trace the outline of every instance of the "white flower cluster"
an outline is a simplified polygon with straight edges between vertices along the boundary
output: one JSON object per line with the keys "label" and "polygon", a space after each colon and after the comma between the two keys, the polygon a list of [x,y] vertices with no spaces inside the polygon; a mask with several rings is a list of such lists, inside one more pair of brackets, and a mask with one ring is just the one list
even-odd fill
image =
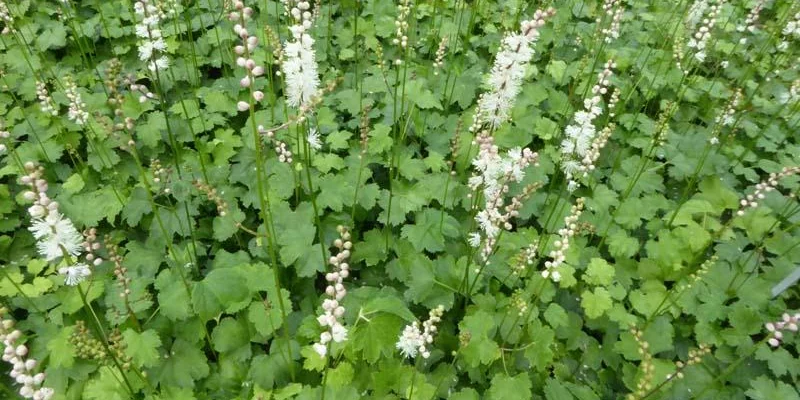
{"label": "white flower cluster", "polygon": [[511,266],[512,274],[516,276],[524,276],[524,273],[528,266],[533,266],[536,255],[538,248],[538,241],[531,244],[519,253]]}
{"label": "white flower cluster", "polygon": [[511,204],[505,205],[504,195],[509,192],[509,183],[514,182],[521,182],[525,174],[524,169],[532,164],[538,165],[538,154],[527,148],[523,149],[515,148],[508,151],[505,156],[501,156],[498,148],[487,130],[483,130],[476,140],[479,145],[479,153],[473,161],[474,172],[468,183],[473,192],[482,187],[484,199],[484,207],[475,217],[483,234],[476,232],[470,234],[469,245],[476,247],[483,243],[482,255],[486,260],[491,252],[497,237],[502,229],[511,230],[510,218],[515,217],[521,205],[519,197],[514,197]]}
{"label": "white flower cluster", "polygon": [[489,92],[482,94],[478,101],[478,107],[471,131],[476,132],[483,123],[488,123],[492,128],[496,128],[509,118],[510,111],[520,90],[521,83],[525,73],[525,69],[535,51],[530,47],[539,39],[539,30],[544,24],[546,19],[555,14],[553,8],[545,11],[537,10],[532,20],[522,21],[520,31],[506,36],[496,57],[488,80]]}
{"label": "white flower cluster", "polygon": [[792,83],[788,91],[782,94],[779,99],[781,103],[785,104],[794,103],[800,101],[800,79],[795,79]]}
{"label": "white flower cluster", "polygon": [[785,312],[782,316],[782,320],[765,324],[765,328],[770,332],[772,337],[768,341],[769,345],[773,347],[777,347],[780,345],[783,338],[783,331],[786,330],[793,332],[797,332],[800,321],[800,313],[795,313],[793,316]]}
{"label": "white flower cluster", "polygon": [[307,141],[311,149],[316,150],[320,150],[322,147],[322,143],[319,134],[315,128],[310,128],[307,137]]}
{"label": "white flower cluster", "polygon": [[552,279],[555,283],[561,281],[561,275],[557,268],[565,262],[566,252],[570,245],[570,239],[576,234],[577,228],[577,222],[582,213],[584,206],[584,199],[579,197],[571,208],[570,214],[564,220],[565,226],[558,231],[560,238],[554,242],[555,249],[549,252],[549,256],[553,259],[545,262],[545,270],[541,272],[543,277]]}
{"label": "white flower cluster", "polygon": [[686,21],[687,28],[692,29],[696,27],[705,13],[709,6],[709,0],[696,0],[691,6],[687,14]]}
{"label": "white flower cluster", "polygon": [[[10,131],[6,130],[2,121],[1,119],[0,121],[0,141],[4,141],[10,138]],[[7,150],[7,147],[5,143],[0,143],[0,155],[4,154]]]}
{"label": "white flower cluster", "polygon": [[582,161],[588,156],[597,131],[593,122],[603,111],[600,105],[603,95],[607,94],[610,83],[609,79],[616,64],[612,59],[605,63],[604,69],[598,75],[598,83],[592,87],[592,96],[584,101],[584,109],[574,114],[574,122],[565,129],[565,138],[561,141],[562,167],[568,181],[568,189],[573,192],[579,185],[574,178],[581,170]]}
{"label": "white flower cluster", "polygon": [[144,103],[148,101],[156,98],[155,94],[150,91],[147,86],[143,84],[131,83],[129,87],[130,91],[139,93],[139,97],[138,99],[140,103]]}
{"label": "white flower cluster", "polygon": [[581,165],[578,167],[580,172],[582,172],[582,176],[585,177],[592,171],[594,171],[596,162],[599,158],[601,150],[603,149],[611,135],[614,131],[617,124],[611,123],[604,128],[603,128],[599,134],[593,139],[589,149],[581,161]]}
{"label": "white flower cluster", "polygon": [[68,76],[64,78],[65,94],[69,102],[68,119],[79,125],[84,125],[89,120],[89,114],[85,109],[85,104],[82,100],[80,93],[78,91],[77,85],[71,77]]}
{"label": "white flower cluster", "polygon": [[406,34],[408,29],[408,24],[407,19],[411,9],[410,0],[401,0],[397,7],[398,9],[398,14],[395,20],[395,28],[396,26],[395,37],[393,40],[393,44],[400,46],[401,50],[398,56],[395,60],[395,65],[402,65],[402,57],[407,47],[408,38]]}
{"label": "white flower cluster", "polygon": [[715,118],[715,123],[722,126],[729,126],[733,125],[736,119],[735,115],[742,98],[742,89],[737,89],[734,93],[730,100],[726,105],[722,113]]}
{"label": "white flower cluster", "polygon": [[436,308],[429,311],[429,319],[424,322],[421,330],[417,321],[405,326],[396,344],[396,348],[400,351],[402,356],[409,358],[414,358],[419,354],[426,359],[430,357],[430,352],[427,346],[433,343],[434,337],[437,331],[437,324],[439,323],[444,312],[444,306],[440,305]]}
{"label": "white flower cluster", "polygon": [[314,40],[308,32],[312,25],[312,15],[310,11],[310,4],[308,0],[301,0],[289,8],[290,0],[286,0],[287,8],[294,22],[290,29],[292,37],[292,41],[286,41],[284,45],[284,60],[281,66],[286,83],[286,101],[289,106],[296,107],[308,104],[317,93],[320,82],[318,74],[318,68],[313,47]]}
{"label": "white flower cluster", "polygon": [[322,327],[326,326],[327,330],[321,333],[319,342],[313,344],[313,348],[320,356],[325,357],[328,350],[328,344],[332,341],[338,343],[346,341],[348,332],[347,328],[343,326],[339,320],[345,314],[345,309],[340,303],[347,291],[343,284],[343,279],[349,277],[349,266],[348,261],[352,245],[350,234],[346,227],[338,226],[339,238],[334,241],[334,245],[339,251],[337,255],[330,257],[329,262],[333,267],[332,272],[327,273],[325,278],[328,283],[325,292],[329,298],[325,299],[322,304],[323,314],[319,315],[317,320]]}
{"label": "white flower cluster", "polygon": [[14,31],[13,25],[14,19],[9,10],[5,1],[4,0],[0,0],[0,20],[4,23],[4,27],[0,33],[4,35],[10,33]]}
{"label": "white flower cluster", "polygon": [[[240,86],[244,88],[249,88],[254,82],[257,77],[262,76],[265,72],[264,67],[256,64],[255,60],[252,57],[254,51],[258,45],[258,36],[251,36],[245,25],[248,20],[253,16],[253,9],[250,7],[245,7],[243,1],[237,0],[234,4],[235,11],[232,11],[228,16],[229,20],[236,23],[233,28],[236,35],[242,39],[242,44],[234,47],[234,51],[237,55],[236,64],[240,67],[244,68],[247,75],[240,80]],[[250,103],[240,100],[237,104],[237,108],[241,113],[250,109]],[[251,93],[256,102],[262,101],[265,95],[262,91],[256,90]]]}
{"label": "white flower cluster", "polygon": [[782,31],[782,33],[784,36],[782,41],[778,46],[778,50],[784,51],[788,49],[789,40],[794,39],[800,38],[800,12],[797,12],[793,17],[786,25]]}
{"label": "white flower cluster", "polygon": [[[53,261],[65,255],[74,256],[80,255],[85,245],[83,237],[77,230],[70,219],[66,218],[59,210],[59,204],[47,197],[48,182],[42,178],[43,168],[28,161],[25,165],[27,173],[20,180],[31,189],[22,194],[25,199],[34,203],[27,211],[32,218],[32,224],[29,229],[37,241],[37,249],[41,256],[48,261]],[[70,285],[76,285],[91,275],[91,269],[86,264],[78,263],[71,266],[59,268],[59,273],[65,276],[65,284]],[[102,260],[97,258],[94,265],[98,265]]]}
{"label": "white flower cluster", "polygon": [[754,193],[747,195],[742,199],[740,201],[740,207],[736,214],[740,216],[744,215],[748,208],[755,208],[759,205],[758,201],[765,199],[765,193],[770,192],[776,188],[780,180],[789,176],[800,174],[800,166],[796,166],[792,167],[783,167],[781,171],[777,173],[770,173],[767,179],[764,180],[757,184]]}
{"label": "white flower cluster", "polygon": [[[704,62],[706,57],[706,47],[712,31],[716,23],[716,19],[720,11],[722,5],[725,1],[721,1],[717,4],[709,5],[703,9],[701,25],[698,29],[692,36],[686,46],[695,50],[694,57],[698,62]],[[694,15],[690,14],[693,19]]]}
{"label": "white flower cluster", "polygon": [[[756,29],[756,25],[758,21],[759,15],[763,8],[767,0],[759,0],[753,7],[748,14],[745,20],[744,24],[737,26],[736,30],[742,33],[746,32],[753,33]],[[745,44],[747,41],[746,37],[742,37],[740,40],[740,44]]]}
{"label": "white flower cluster", "polygon": [[148,61],[148,68],[153,72],[165,70],[169,67],[169,59],[161,53],[167,51],[167,46],[162,36],[162,33],[159,25],[163,14],[157,5],[151,0],[139,0],[134,3],[134,10],[136,14],[141,20],[135,27],[135,33],[139,40],[138,48],[140,61]]}
{"label": "white flower cluster", "polygon": [[439,44],[436,52],[436,56],[435,60],[433,64],[434,70],[434,75],[439,75],[439,70],[443,67],[444,63],[444,58],[448,41],[448,38],[445,36],[443,36]]}
{"label": "white flower cluster", "polygon": [[58,116],[58,109],[49,93],[45,83],[37,80],[36,83],[36,91],[37,97],[39,101],[41,111],[47,114],[54,116]]}
{"label": "white flower cluster", "polygon": [[5,317],[8,312],[7,308],[0,308],[0,340],[3,342],[4,348],[2,359],[7,362],[12,366],[9,376],[17,383],[22,385],[18,393],[24,398],[38,400],[50,400],[56,392],[51,388],[41,386],[46,378],[44,372],[34,373],[39,363],[35,359],[27,358],[28,350],[27,346],[18,342],[22,335],[22,332],[14,328],[14,320]]}
{"label": "white flower cluster", "polygon": [[[624,6],[620,0],[605,0],[602,7],[604,12],[610,19],[610,23],[608,27],[602,29],[602,35],[603,33],[605,43],[610,43],[614,40],[619,38],[620,26],[620,22],[624,12]],[[598,18],[596,22],[599,24],[602,18]]]}

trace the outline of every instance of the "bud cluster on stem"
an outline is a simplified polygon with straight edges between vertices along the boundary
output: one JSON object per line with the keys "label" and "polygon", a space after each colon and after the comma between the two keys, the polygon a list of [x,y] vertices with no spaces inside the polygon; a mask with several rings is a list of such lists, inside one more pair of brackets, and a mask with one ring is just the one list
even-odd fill
{"label": "bud cluster on stem", "polygon": [[[233,28],[234,32],[243,42],[233,48],[237,56],[236,62],[237,66],[245,69],[246,74],[240,81],[240,86],[244,88],[249,88],[253,85],[256,78],[263,75],[265,71],[263,66],[257,65],[253,58],[253,53],[258,45],[258,37],[250,34],[246,27],[246,22],[252,17],[254,10],[250,7],[246,7],[241,0],[235,0],[234,5],[235,11],[230,12],[228,16],[229,20],[236,23]],[[262,91],[256,90],[251,90],[251,95],[256,102],[263,100],[265,95]],[[239,101],[237,104],[238,111],[243,112],[249,110],[251,103],[244,101]]]}
{"label": "bud cluster on stem", "polygon": [[58,116],[58,106],[54,102],[50,95],[45,82],[40,81],[36,80],[36,91],[37,97],[39,101],[41,111],[52,116]]}
{"label": "bud cluster on stem", "polygon": [[[744,24],[737,26],[736,30],[743,33],[746,32],[751,33],[755,32],[760,14],[767,0],[758,0],[748,14],[745,20]],[[745,36],[740,39],[740,44],[745,44],[747,40]]]}
{"label": "bud cluster on stem", "polygon": [[800,313],[795,313],[793,316],[788,313],[784,313],[781,320],[773,322],[766,323],[765,327],[771,336],[768,340],[769,345],[773,347],[778,347],[782,342],[784,334],[784,331],[797,332],[798,330],[798,324],[800,324]]}
{"label": "bud cluster on stem", "polygon": [[[607,28],[602,29],[602,35],[603,33],[605,43],[610,43],[614,40],[619,38],[620,24],[621,19],[624,13],[624,5],[621,0],[605,0],[602,7],[605,14],[610,18],[610,22]],[[596,22],[599,24],[602,20],[599,16]]]}
{"label": "bud cluster on stem", "polygon": [[596,132],[594,121],[603,111],[600,106],[603,96],[607,94],[610,83],[610,78],[613,74],[612,70],[617,66],[613,60],[608,60],[603,69],[598,75],[598,80],[591,90],[591,97],[584,99],[583,109],[574,113],[573,123],[565,128],[565,138],[561,141],[562,164],[563,171],[566,176],[569,190],[573,191],[579,187],[578,181],[574,179],[576,175],[586,172],[587,163],[594,155],[589,153],[594,144],[599,145],[595,140]]}
{"label": "bud cluster on stem", "polygon": [[706,47],[712,31],[715,25],[722,6],[726,0],[722,0],[715,4],[708,5],[705,9],[702,17],[700,26],[687,43],[687,47],[694,50],[694,58],[700,62],[704,62],[707,54],[706,51]]}
{"label": "bud cluster on stem", "polygon": [[85,108],[86,106],[82,99],[75,82],[70,76],[64,77],[65,95],[69,101],[68,119],[79,125],[83,125],[88,121],[89,115]]}
{"label": "bud cluster on stem", "polygon": [[572,237],[577,233],[578,229],[577,222],[581,215],[584,207],[584,198],[577,198],[575,204],[571,207],[570,214],[564,218],[564,227],[558,230],[559,238],[554,243],[554,249],[550,251],[549,255],[552,259],[545,262],[545,269],[541,273],[544,278],[549,278],[556,282],[561,281],[561,275],[557,268],[566,261],[566,252],[570,245]]}
{"label": "bud cluster on stem", "polygon": [[777,173],[770,173],[768,177],[756,185],[756,190],[751,194],[746,195],[743,199],[740,200],[740,207],[736,214],[740,216],[744,215],[748,208],[758,208],[759,201],[765,199],[765,194],[770,192],[776,188],[780,180],[789,176],[795,175],[800,173],[800,166],[796,166],[792,167],[783,167],[781,171]]}
{"label": "bud cluster on stem", "polygon": [[29,351],[27,346],[19,341],[22,337],[22,331],[13,328],[15,324],[13,319],[7,317],[8,309],[4,307],[0,309],[0,341],[2,341],[4,348],[2,359],[12,365],[9,375],[15,382],[23,386],[19,389],[19,394],[24,398],[38,400],[48,400],[52,398],[55,393],[53,389],[42,386],[46,376],[43,372],[35,373],[38,365],[37,360],[27,357]]}
{"label": "bud cluster on stem", "polygon": [[328,284],[325,290],[326,298],[323,302],[322,307],[323,313],[317,317],[317,321],[326,330],[320,334],[319,342],[313,344],[313,348],[320,356],[325,357],[328,351],[328,346],[331,341],[338,343],[346,341],[348,332],[347,328],[343,326],[340,320],[346,311],[341,303],[347,292],[343,284],[343,280],[348,277],[350,271],[348,261],[352,246],[351,237],[347,228],[339,225],[337,229],[340,237],[333,242],[338,251],[336,255],[330,257],[329,262],[332,267],[331,272],[326,273],[325,279]]}

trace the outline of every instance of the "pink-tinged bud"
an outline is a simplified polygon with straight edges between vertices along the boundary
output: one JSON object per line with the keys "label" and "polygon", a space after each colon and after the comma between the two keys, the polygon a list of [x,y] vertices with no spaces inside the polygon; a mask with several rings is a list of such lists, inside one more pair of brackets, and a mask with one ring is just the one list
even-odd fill
{"label": "pink-tinged bud", "polygon": [[237,107],[240,112],[243,112],[249,110],[250,107],[248,102],[240,101],[237,103]]}
{"label": "pink-tinged bud", "polygon": [[252,70],[256,65],[255,61],[251,59],[247,59],[245,63],[245,68],[249,70]]}
{"label": "pink-tinged bud", "polygon": [[251,82],[249,76],[244,76],[240,81],[240,86],[243,86],[241,87],[246,88],[250,86]]}
{"label": "pink-tinged bud", "polygon": [[768,331],[773,332],[775,331],[775,327],[773,323],[771,322],[767,323],[766,323],[765,327]]}
{"label": "pink-tinged bud", "polygon": [[236,62],[237,66],[242,67],[244,67],[246,60],[246,59],[242,57],[238,57],[236,60]]}
{"label": "pink-tinged bud", "polygon": [[32,191],[27,191],[23,193],[24,200],[25,199],[29,201],[32,201],[36,199],[36,194]]}
{"label": "pink-tinged bud", "polygon": [[253,96],[255,100],[260,102],[261,101],[264,99],[264,93],[260,91],[254,91],[253,94]]}
{"label": "pink-tinged bud", "polygon": [[253,12],[253,9],[250,7],[245,7],[242,11],[243,15],[248,18],[252,16]]}
{"label": "pink-tinged bud", "polygon": [[236,12],[233,12],[229,13],[228,19],[231,21],[234,21],[239,20],[240,15]]}
{"label": "pink-tinged bud", "polygon": [[143,95],[139,97],[139,102],[141,103],[145,103],[147,101],[147,97]]}
{"label": "pink-tinged bud", "polygon": [[234,47],[234,51],[237,55],[241,55],[240,56],[244,54],[245,50],[244,46],[238,45]]}
{"label": "pink-tinged bud", "polygon": [[255,76],[260,76],[264,74],[264,68],[260,66],[254,66],[252,69],[252,74]]}
{"label": "pink-tinged bud", "polygon": [[249,48],[252,48],[257,46],[258,44],[258,37],[254,36],[252,36],[247,38],[247,43]]}
{"label": "pink-tinged bud", "polygon": [[777,347],[781,344],[780,343],[777,339],[774,338],[770,338],[768,341],[769,345],[773,347]]}

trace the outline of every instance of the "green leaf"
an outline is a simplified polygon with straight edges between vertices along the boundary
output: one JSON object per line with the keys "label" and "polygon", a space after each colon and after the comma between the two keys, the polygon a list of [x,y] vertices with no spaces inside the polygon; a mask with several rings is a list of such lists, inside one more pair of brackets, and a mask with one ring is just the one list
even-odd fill
{"label": "green leaf", "polygon": [[589,318],[598,318],[604,314],[608,310],[612,307],[612,300],[608,291],[603,288],[599,287],[591,291],[584,291],[581,296],[581,305]]}
{"label": "green leaf", "polygon": [[127,329],[123,334],[123,339],[126,346],[125,349],[126,354],[140,367],[151,367],[159,364],[160,356],[158,350],[161,346],[161,341],[156,332],[151,329],[143,332],[139,333],[132,329]]}
{"label": "green leaf", "polygon": [[246,277],[239,268],[224,268],[212,270],[203,281],[196,283],[192,291],[192,302],[194,309],[203,321],[214,318],[223,312],[234,313],[249,305],[251,298],[251,294]]}
{"label": "green leaf", "polygon": [[583,280],[589,284],[607,286],[611,284],[614,278],[615,271],[613,266],[603,259],[599,258],[592,258],[590,261],[586,271],[584,275]]}
{"label": "green leaf", "polygon": [[164,269],[158,276],[155,282],[155,286],[158,291],[157,297],[161,312],[168,318],[174,321],[186,319],[190,316],[190,311],[191,300],[187,291],[182,282],[182,278],[177,275],[172,269]]}
{"label": "green leaf", "polygon": [[77,173],[73,174],[63,183],[62,187],[67,193],[74,194],[78,192],[83,188],[85,184],[83,179],[81,175]]}
{"label": "green leaf", "polygon": [[163,385],[189,388],[194,387],[194,382],[207,376],[210,371],[205,354],[191,343],[178,339],[173,344],[169,352],[169,357],[164,360],[158,367],[158,371],[154,376],[158,377],[159,382]]}
{"label": "green leaf", "polygon": [[239,320],[232,318],[224,318],[214,329],[211,335],[211,340],[215,350],[221,353],[230,353],[239,350],[245,351],[238,351],[236,359],[240,361],[246,360],[250,355],[249,338],[250,338],[248,330],[243,320]]}
{"label": "green leaf", "polygon": [[73,366],[76,353],[75,348],[70,339],[74,329],[71,325],[60,329],[57,335],[48,342],[46,347],[49,352],[48,366],[54,368],[68,368]]}
{"label": "green leaf", "polygon": [[452,238],[457,237],[460,233],[458,221],[447,213],[433,209],[427,208],[416,214],[415,223],[404,225],[401,230],[401,236],[411,242],[415,249],[419,251],[426,250],[432,252],[436,252],[444,250],[445,246],[445,236]]}
{"label": "green leaf", "polygon": [[371,317],[368,322],[363,321],[356,326],[352,333],[352,337],[349,341],[354,351],[361,352],[364,359],[369,363],[374,363],[379,360],[381,356],[390,357],[396,352],[395,344],[406,322],[401,318],[396,315],[387,313],[380,313]]}
{"label": "green leaf", "polygon": [[134,227],[138,225],[142,217],[152,212],[151,204],[146,189],[139,187],[135,187],[131,193],[122,211],[122,218],[125,219],[129,226]]}
{"label": "green leaf", "polygon": [[551,327],[556,328],[561,327],[565,327],[569,325],[569,320],[568,316],[566,312],[562,307],[555,303],[550,303],[544,313],[545,320],[549,323]]}
{"label": "green leaf", "polygon": [[84,389],[82,398],[97,400],[126,400],[130,399],[126,386],[119,383],[122,379],[119,375],[119,371],[108,366],[102,366],[99,370],[99,374],[88,382]]}
{"label": "green leaf", "polygon": [[771,380],[765,376],[760,376],[750,382],[751,388],[746,391],[745,394],[749,398],[756,400],[774,400],[778,399],[783,400],[796,400],[800,399],[800,396],[795,388],[783,382]]}
{"label": "green leaf", "polygon": [[493,377],[491,381],[491,386],[487,392],[486,399],[495,399],[499,400],[510,399],[532,399],[531,387],[532,385],[527,373],[521,373],[513,377],[503,374],[498,374]]}
{"label": "green leaf", "polygon": [[469,336],[469,340],[466,346],[462,347],[460,353],[471,367],[477,367],[482,364],[487,365],[500,357],[500,347],[491,339],[494,335],[496,327],[495,322],[491,314],[481,310],[464,318],[459,324],[459,331]]}

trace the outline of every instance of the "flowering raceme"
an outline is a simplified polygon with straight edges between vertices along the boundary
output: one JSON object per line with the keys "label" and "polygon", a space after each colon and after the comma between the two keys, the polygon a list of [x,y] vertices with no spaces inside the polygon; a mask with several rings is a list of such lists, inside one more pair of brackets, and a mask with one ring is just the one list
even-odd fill
{"label": "flowering raceme", "polygon": [[[60,213],[58,203],[50,199],[47,194],[48,184],[42,177],[44,169],[29,162],[25,164],[25,169],[29,173],[21,178],[22,183],[28,185],[30,189],[23,194],[24,199],[34,202],[28,211],[32,219],[32,224],[29,229],[37,241],[37,249],[40,255],[48,261],[53,261],[65,256],[77,256],[82,253],[84,246],[83,236],[78,232],[71,220]],[[65,284],[72,286],[76,285],[92,274],[91,270],[86,264],[76,264],[71,266],[59,268],[59,273],[66,276]]]}
{"label": "flowering raceme", "polygon": [[166,51],[167,47],[162,35],[159,25],[161,20],[161,13],[157,6],[150,0],[140,0],[133,4],[136,15],[142,20],[135,26],[135,34],[139,39],[138,50],[140,60],[148,62],[148,68],[152,71],[163,70],[169,67],[169,59],[161,53]]}
{"label": "flowering raceme", "polygon": [[289,27],[293,39],[284,43],[284,60],[282,64],[282,70],[286,83],[286,101],[289,106],[296,107],[308,104],[317,93],[320,82],[317,69],[317,64],[313,47],[314,40],[308,32],[312,25],[312,15],[310,11],[310,3],[306,1],[299,1],[289,10],[295,24]]}
{"label": "flowering raceme", "polygon": [[480,96],[476,117],[476,121],[488,123],[492,128],[496,128],[509,118],[510,111],[519,92],[526,67],[535,52],[531,47],[539,38],[539,29],[544,25],[545,19],[555,14],[553,8],[545,11],[536,10],[533,20],[522,21],[520,31],[506,36],[502,42],[500,50],[496,56],[488,81],[490,91]]}

